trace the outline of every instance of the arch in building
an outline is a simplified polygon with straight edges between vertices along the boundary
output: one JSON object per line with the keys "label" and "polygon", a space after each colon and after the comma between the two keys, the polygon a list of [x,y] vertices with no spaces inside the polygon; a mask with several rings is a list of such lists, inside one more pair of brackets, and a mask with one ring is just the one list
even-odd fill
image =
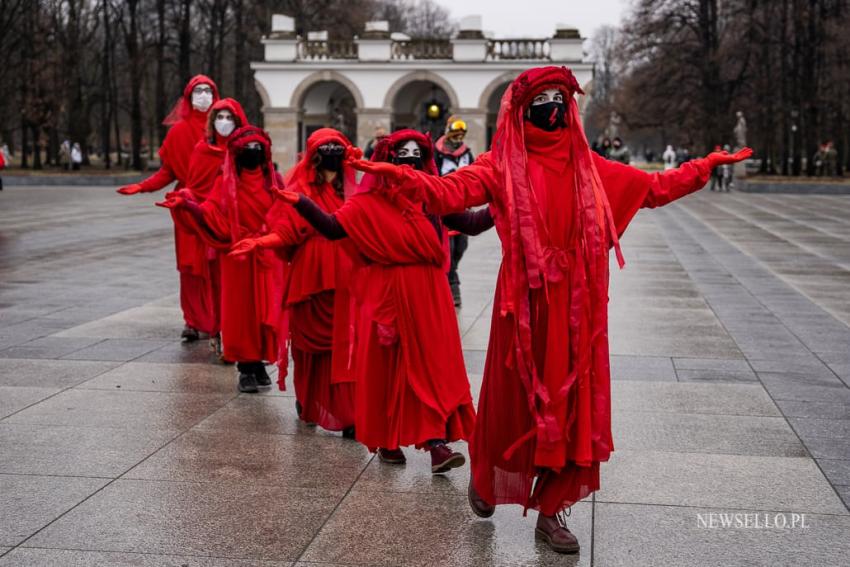
{"label": "arch in building", "polygon": [[[458,108],[457,96],[453,88],[443,77],[428,71],[416,71],[407,74],[396,81],[387,92],[384,105],[391,110],[391,129],[396,130],[402,128],[412,128],[419,131],[429,132],[434,139],[443,134],[445,122],[451,112]],[[436,115],[430,117],[428,110],[433,104],[439,110]]]}
{"label": "arch in building", "polygon": [[259,81],[255,79],[254,84],[257,92],[260,97],[263,107],[264,108],[271,108],[271,100],[269,96],[268,92],[263,84]]}
{"label": "arch in building", "polygon": [[485,109],[487,114],[486,123],[486,147],[490,147],[495,131],[502,97],[504,93],[513,80],[520,74],[520,71],[510,71],[502,74],[490,82],[483,90],[479,102],[479,108]]}
{"label": "arch in building", "polygon": [[346,87],[354,99],[357,108],[361,108],[365,107],[363,96],[356,84],[343,74],[333,70],[324,70],[315,72],[302,80],[298,85],[293,92],[290,103],[291,107],[296,108],[300,107],[306,94],[315,84],[323,82],[336,82]]}
{"label": "arch in building", "polygon": [[458,96],[450,83],[440,75],[430,71],[423,70],[413,71],[397,79],[390,87],[386,93],[383,106],[386,108],[392,108],[399,92],[410,83],[415,82],[429,82],[435,84],[446,93],[451,108],[459,108]]}
{"label": "arch in building", "polygon": [[298,122],[298,151],[302,151],[306,145],[306,139],[317,129],[323,127],[331,127],[340,131],[353,141],[357,139],[357,109],[362,107],[363,102],[362,95],[354,83],[339,73],[329,70],[315,73],[304,79],[294,91],[291,101],[292,107],[297,110]]}

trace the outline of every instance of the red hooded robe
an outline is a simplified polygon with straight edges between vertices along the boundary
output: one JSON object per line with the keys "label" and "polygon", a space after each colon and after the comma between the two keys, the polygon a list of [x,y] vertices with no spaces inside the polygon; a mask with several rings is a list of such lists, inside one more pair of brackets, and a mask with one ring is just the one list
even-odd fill
{"label": "red hooded robe", "polygon": [[[228,110],[236,119],[237,128],[248,124],[248,120],[240,103],[232,98],[225,98],[214,103],[208,113],[204,138],[197,142],[189,160],[187,179],[185,185],[190,190],[199,203],[205,200],[213,188],[215,181],[221,174],[227,147],[228,137],[224,137],[217,133],[213,126],[214,117],[219,110]],[[220,332],[221,283],[218,254],[214,248],[207,246],[206,255],[207,261],[199,277],[203,279],[203,283],[198,282],[198,287],[204,286],[205,292],[196,296],[196,302],[210,301],[210,303],[196,310],[195,323],[193,327],[213,335]]]}
{"label": "red hooded robe", "polygon": [[[296,396],[302,408],[301,419],[317,424],[327,430],[338,431],[354,425],[354,376],[349,367],[351,352],[350,297],[349,288],[351,276],[353,251],[349,240],[330,241],[320,235],[288,204],[280,201],[273,207],[270,228],[281,238],[290,262],[286,275],[284,294],[285,317],[288,321],[288,337],[285,333],[280,338],[291,346],[294,365],[294,384]],[[332,128],[322,128],[310,135],[302,159],[285,175],[285,187],[289,190],[305,194],[327,213],[333,213],[343,205],[343,199],[331,184],[317,181],[313,159],[321,145],[333,142],[343,146],[348,154],[352,145],[344,135]],[[344,166],[342,175],[344,194],[351,194],[355,182],[353,169]],[[279,387],[285,389],[287,357],[282,355],[279,366]]]}
{"label": "red hooded robe", "polygon": [[[208,112],[202,112],[193,108],[191,102],[192,91],[197,85],[208,84],[213,90],[213,102],[217,101],[219,97],[216,85],[210,78],[203,75],[196,75],[187,84],[180,99],[163,123],[171,126],[159,150],[162,167],[153,175],[140,183],[144,192],[156,192],[176,180],[176,191],[187,186],[189,175],[189,163],[195,146],[205,135]],[[215,317],[211,310],[214,305],[208,273],[207,248],[196,235],[182,229],[175,219],[175,249],[177,268],[180,274],[180,299],[186,325],[205,332],[213,332]]]}
{"label": "red hooded robe", "polygon": [[[270,140],[265,132],[253,126],[246,126],[233,133],[230,137],[222,175],[217,178],[207,198],[200,206],[203,221],[200,225],[197,218],[184,208],[172,209],[176,220],[185,228],[200,236],[206,244],[222,251],[228,251],[232,244],[242,239],[264,235],[268,232],[267,218],[273,203],[274,187],[282,187],[282,181],[274,171],[271,159]],[[221,254],[222,301],[221,310],[221,329],[224,359],[240,362],[276,361],[278,353],[278,326],[280,322],[283,269],[283,263],[273,250],[258,248],[244,256],[236,258]],[[238,171],[234,156],[251,141],[263,144],[266,155],[266,164],[262,169]]]}
{"label": "red hooded robe", "polygon": [[[474,427],[475,414],[462,354],[457,320],[445,273],[447,259],[446,230],[441,226],[442,239],[424,212],[422,202],[413,202],[375,180],[364,179],[361,190],[345,202],[335,215],[359,253],[359,263],[352,288],[356,309],[354,365],[356,379],[356,438],[368,447],[393,449],[408,445],[424,446],[431,439],[466,440]],[[430,140],[418,132],[408,130],[394,133],[381,141],[373,156],[373,161],[388,161],[396,147],[408,139],[415,139],[423,150],[423,165],[430,176],[436,176]]]}
{"label": "red hooded robe", "polygon": [[[551,516],[599,488],[599,465],[613,450],[610,423],[610,376],[607,330],[608,254],[612,245],[622,265],[618,239],[639,208],[661,206],[705,186],[711,172],[706,160],[694,160],[677,169],[654,175],[599,157],[588,148],[573,94],[581,91],[572,73],[562,66],[527,70],[512,83],[503,98],[492,152],[483,153],[473,164],[442,178],[411,173],[401,185],[405,194],[426,200],[430,209],[443,214],[490,202],[503,248],[503,259],[496,286],[493,317],[475,432],[470,442],[473,483],[479,495],[491,504],[515,503]],[[568,105],[568,127],[548,133],[526,122],[522,116],[536,94],[550,87],[562,90]]]}

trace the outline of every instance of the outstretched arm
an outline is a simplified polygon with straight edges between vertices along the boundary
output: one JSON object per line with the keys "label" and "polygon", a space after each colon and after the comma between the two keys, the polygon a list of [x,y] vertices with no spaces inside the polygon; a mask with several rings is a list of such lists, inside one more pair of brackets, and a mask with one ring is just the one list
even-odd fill
{"label": "outstretched arm", "polygon": [[349,160],[347,163],[356,169],[383,179],[407,197],[425,203],[429,211],[439,214],[459,212],[471,207],[486,204],[492,200],[492,194],[497,184],[497,177],[489,153],[484,153],[472,164],[443,177],[435,176],[414,169],[409,166],[401,166],[389,163],[358,160]]}
{"label": "outstretched arm", "polygon": [[208,201],[202,204],[195,201],[191,191],[187,189],[182,189],[176,192],[169,193],[165,201],[155,203],[158,206],[170,209],[175,223],[196,234],[211,246],[220,249],[229,247],[230,236],[226,217],[215,209],[215,205]]}
{"label": "outstretched arm", "polygon": [[494,226],[494,221],[489,207],[474,211],[465,211],[461,213],[454,213],[442,216],[443,223],[447,228],[469,235],[477,235],[488,230]]}
{"label": "outstretched arm", "polygon": [[137,184],[132,184],[121,187],[116,191],[121,194],[128,195],[140,193],[154,192],[160,190],[171,183],[176,180],[176,176],[167,163],[163,163],[160,169],[151,176]]}
{"label": "outstretched arm", "polygon": [[709,180],[714,167],[725,164],[729,164],[749,158],[753,151],[747,147],[737,153],[713,152],[704,158],[694,159],[677,168],[651,174],[630,166],[610,161],[593,153],[593,159],[597,169],[610,204],[618,235],[622,235],[629,223],[640,208],[653,208],[662,206],[703,188]]}
{"label": "outstretched arm", "polygon": [[279,198],[293,205],[296,211],[318,232],[329,240],[338,240],[346,237],[347,233],[334,215],[326,213],[307,196],[293,191],[283,189],[277,191]]}

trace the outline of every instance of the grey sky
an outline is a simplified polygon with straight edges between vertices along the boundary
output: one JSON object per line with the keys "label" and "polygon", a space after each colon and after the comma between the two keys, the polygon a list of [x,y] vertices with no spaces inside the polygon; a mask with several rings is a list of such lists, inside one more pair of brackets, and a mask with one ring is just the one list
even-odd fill
{"label": "grey sky", "polygon": [[485,30],[493,31],[497,37],[531,38],[540,37],[549,37],[553,34],[556,23],[566,23],[578,28],[583,37],[589,37],[595,29],[604,24],[617,25],[628,4],[628,0],[434,0],[449,9],[453,17],[457,19],[469,15],[477,14],[483,16],[483,26]]}

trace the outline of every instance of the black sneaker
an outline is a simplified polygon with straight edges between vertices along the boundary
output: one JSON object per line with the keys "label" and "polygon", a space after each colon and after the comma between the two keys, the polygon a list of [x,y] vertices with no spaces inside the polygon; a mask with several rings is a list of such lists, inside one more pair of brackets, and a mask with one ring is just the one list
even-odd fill
{"label": "black sneaker", "polygon": [[355,428],[353,425],[342,430],[342,437],[346,439],[355,439]]}
{"label": "black sneaker", "polygon": [[240,372],[239,377],[238,390],[243,393],[258,393],[258,384],[256,375],[250,372]]}
{"label": "black sneaker", "polygon": [[193,342],[199,340],[200,334],[198,330],[193,328],[188,325],[185,325],[181,333],[181,338],[187,342]]}
{"label": "black sneaker", "polygon": [[261,362],[256,364],[256,369],[255,374],[256,380],[258,385],[262,387],[269,387],[272,383],[270,378],[266,370],[265,364]]}

